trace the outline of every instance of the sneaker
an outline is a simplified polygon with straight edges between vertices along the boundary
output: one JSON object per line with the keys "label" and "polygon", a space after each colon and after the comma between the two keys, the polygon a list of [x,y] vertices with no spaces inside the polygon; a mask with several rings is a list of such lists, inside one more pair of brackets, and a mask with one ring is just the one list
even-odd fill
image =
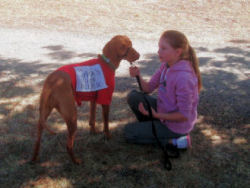
{"label": "sneaker", "polygon": [[179,149],[185,149],[189,147],[191,147],[191,138],[189,134],[188,135],[173,139],[172,140],[173,145],[177,147]]}

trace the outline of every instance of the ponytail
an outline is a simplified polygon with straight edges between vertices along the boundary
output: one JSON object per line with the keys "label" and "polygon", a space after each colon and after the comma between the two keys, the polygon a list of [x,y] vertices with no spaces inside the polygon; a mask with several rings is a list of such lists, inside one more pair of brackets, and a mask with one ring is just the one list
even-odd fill
{"label": "ponytail", "polygon": [[188,41],[185,35],[182,33],[178,31],[174,30],[168,30],[164,32],[161,37],[164,37],[169,42],[172,47],[176,49],[179,48],[183,49],[183,51],[180,58],[183,59],[190,61],[192,65],[194,71],[198,79],[198,92],[200,92],[202,87],[201,75],[200,73],[199,66],[199,62],[196,56],[196,54],[193,48],[190,46]]}
{"label": "ponytail", "polygon": [[202,83],[201,76],[199,68],[199,61],[193,48],[189,45],[188,46],[189,60],[192,64],[192,66],[196,75],[198,79],[198,90],[200,94],[200,92],[202,87]]}

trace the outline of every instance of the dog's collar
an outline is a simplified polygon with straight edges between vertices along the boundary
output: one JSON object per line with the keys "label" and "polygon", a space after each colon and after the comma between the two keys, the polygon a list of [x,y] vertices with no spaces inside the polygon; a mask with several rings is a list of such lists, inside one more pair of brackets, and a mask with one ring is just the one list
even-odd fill
{"label": "dog's collar", "polygon": [[103,55],[99,55],[110,68],[115,71],[116,69],[116,67],[111,63],[110,59],[106,57],[106,56],[102,54]]}

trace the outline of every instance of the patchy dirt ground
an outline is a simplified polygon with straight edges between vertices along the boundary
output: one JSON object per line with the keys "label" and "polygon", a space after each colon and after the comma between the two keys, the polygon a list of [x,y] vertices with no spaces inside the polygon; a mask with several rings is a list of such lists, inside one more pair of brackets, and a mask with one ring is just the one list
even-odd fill
{"label": "patchy dirt ground", "polygon": [[[117,1],[113,0],[104,1],[98,0],[91,1],[69,0],[54,1],[44,0],[35,1],[29,0],[1,0],[0,5],[0,163],[0,185],[15,187],[32,187],[37,186],[56,187],[189,187],[248,187],[249,165],[250,91],[250,40],[249,36],[250,30],[249,18],[250,2],[246,0],[233,1],[195,0],[186,1],[152,0]],[[192,134],[193,148],[183,153],[181,158],[173,161],[173,171],[169,172],[164,171],[159,160],[161,154],[159,149],[153,146],[139,146],[129,145],[124,142],[122,131],[125,124],[135,120],[124,99],[129,91],[138,87],[134,79],[128,77],[128,63],[123,62],[117,72],[116,87],[112,104],[111,123],[113,138],[110,142],[104,141],[102,135],[90,136],[88,132],[88,104],[80,108],[78,122],[79,130],[75,148],[76,154],[84,160],[84,165],[77,167],[71,164],[65,151],[66,133],[65,125],[57,113],[53,113],[48,124],[59,133],[55,136],[50,136],[45,132],[41,150],[41,160],[37,165],[33,166],[26,164],[30,157],[34,139],[38,110],[38,99],[43,80],[53,70],[64,64],[80,61],[94,57],[100,52],[106,41],[115,34],[126,34],[131,38],[136,48],[142,55],[138,63],[145,77],[149,78],[159,65],[157,54],[157,44],[160,34],[167,29],[176,29],[184,32],[197,52],[200,62],[204,88],[200,96],[199,119]],[[98,108],[98,129],[102,129],[100,110]]]}
{"label": "patchy dirt ground", "polygon": [[221,40],[217,42],[236,40],[248,40],[249,26],[248,22],[249,16],[249,0],[229,1],[221,0],[217,1],[211,0],[207,1],[201,0],[191,0],[187,2],[180,0],[173,1],[167,0],[141,0],[129,1],[123,0],[119,1],[111,0],[106,1],[100,0],[87,0],[83,2],[78,0],[66,0],[60,1],[40,0],[36,1],[28,0],[19,1],[11,0],[1,0],[0,18],[1,26],[16,28],[22,28],[26,29],[33,28],[51,30],[68,31],[101,36],[106,35],[111,36],[118,33],[123,33],[135,38],[140,38],[152,40],[158,39],[163,30],[170,29],[176,29],[184,31],[186,35],[194,41],[198,41]]}

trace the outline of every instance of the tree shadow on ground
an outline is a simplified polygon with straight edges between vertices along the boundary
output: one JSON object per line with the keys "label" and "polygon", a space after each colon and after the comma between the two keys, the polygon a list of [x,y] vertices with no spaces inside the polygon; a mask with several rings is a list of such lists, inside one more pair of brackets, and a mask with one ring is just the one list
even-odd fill
{"label": "tree shadow on ground", "polygon": [[0,75],[1,79],[0,83],[0,94],[1,98],[5,98],[24,97],[28,96],[30,94],[34,93],[34,86],[32,83],[36,84],[40,86],[40,82],[35,81],[45,77],[51,69],[55,69],[54,68],[59,65],[53,64],[42,64],[41,65],[39,61],[30,62],[26,62],[19,59],[5,58],[4,58],[0,56]]}
{"label": "tree shadow on ground", "polygon": [[77,57],[84,58],[93,58],[97,57],[98,54],[92,53],[82,53],[78,54],[73,51],[68,50],[62,45],[49,45],[42,48],[46,49],[50,51],[47,55],[53,60],[60,61],[65,61],[70,60]]}
{"label": "tree shadow on ground", "polygon": [[[41,87],[44,79],[52,69],[58,68],[62,64],[40,64],[40,62],[25,62],[15,59],[0,58],[1,78],[9,76],[6,80],[1,80],[0,88],[3,92],[7,87],[9,91],[1,94],[1,99],[7,100],[1,103],[0,114],[1,131],[0,142],[0,184],[4,186],[20,187],[41,185],[51,181],[57,185],[62,181],[70,186],[80,187],[84,186],[109,187],[118,183],[121,185],[124,179],[132,185],[145,185],[142,181],[152,185],[152,181],[164,187],[168,185],[180,185],[194,187],[198,187],[222,185],[226,186],[235,185],[246,185],[247,173],[247,162],[250,156],[247,152],[248,132],[246,125],[249,121],[249,79],[239,78],[238,73],[227,71],[228,67],[239,70],[250,70],[246,60],[248,52],[241,49],[234,49],[228,54],[229,48],[213,50],[213,54],[219,53],[225,56],[225,61],[217,60],[213,57],[200,57],[200,67],[212,67],[211,71],[202,73],[204,89],[201,93],[199,107],[199,117],[204,117],[197,124],[191,135],[193,140],[193,149],[182,155],[180,159],[172,160],[174,169],[172,172],[168,172],[167,176],[160,162],[161,152],[156,146],[140,146],[127,144],[123,137],[123,128],[125,124],[135,119],[126,102],[126,94],[133,89],[139,89],[135,79],[128,77],[117,77],[115,91],[111,106],[110,123],[115,122],[116,126],[110,128],[113,138],[109,141],[105,140],[103,134],[89,135],[88,118],[89,108],[88,103],[83,103],[82,107],[78,107],[78,130],[74,150],[76,155],[83,160],[84,164],[77,166],[72,164],[66,150],[67,129],[64,122],[58,113],[53,113],[47,123],[58,133],[54,136],[50,135],[45,131],[43,135],[40,157],[40,162],[34,165],[28,165],[27,162],[31,157],[36,131],[36,124],[38,116],[38,96],[32,104],[24,104],[21,109],[14,109],[20,105],[21,101],[35,94],[39,94],[37,87]],[[145,60],[141,60],[140,65],[142,75],[150,77],[160,65],[157,54],[145,54]],[[62,52],[49,55],[53,59],[68,60],[80,55],[71,52],[66,55]],[[101,108],[98,108],[97,127],[101,132],[102,126]],[[53,51],[63,51],[63,45],[47,47]],[[233,142],[237,136],[247,140],[241,143]],[[14,105],[12,99],[21,95],[21,100]],[[94,53],[79,54],[83,57],[94,57]],[[20,91],[19,80],[26,81],[25,85]],[[210,52],[207,48],[201,47],[196,51]],[[221,142],[214,140],[213,136],[218,136],[222,138]],[[30,83],[34,79],[38,80],[36,86]],[[222,175],[214,176],[215,172]],[[211,131],[211,135],[204,131]],[[32,74],[38,75],[32,78]]]}
{"label": "tree shadow on ground", "polygon": [[202,73],[203,85],[204,89],[201,93],[200,98],[199,110],[199,114],[205,116],[209,120],[211,124],[221,127],[236,128],[236,127],[240,128],[250,122],[250,118],[248,114],[250,114],[250,102],[249,98],[250,92],[250,81],[245,73],[250,71],[250,67],[249,63],[246,58],[249,57],[249,52],[240,48],[232,47],[226,47],[224,48],[215,49],[213,52],[217,53],[224,54],[224,60],[220,60],[205,58],[202,59],[201,63],[203,68],[209,67],[213,67],[213,70]]}

